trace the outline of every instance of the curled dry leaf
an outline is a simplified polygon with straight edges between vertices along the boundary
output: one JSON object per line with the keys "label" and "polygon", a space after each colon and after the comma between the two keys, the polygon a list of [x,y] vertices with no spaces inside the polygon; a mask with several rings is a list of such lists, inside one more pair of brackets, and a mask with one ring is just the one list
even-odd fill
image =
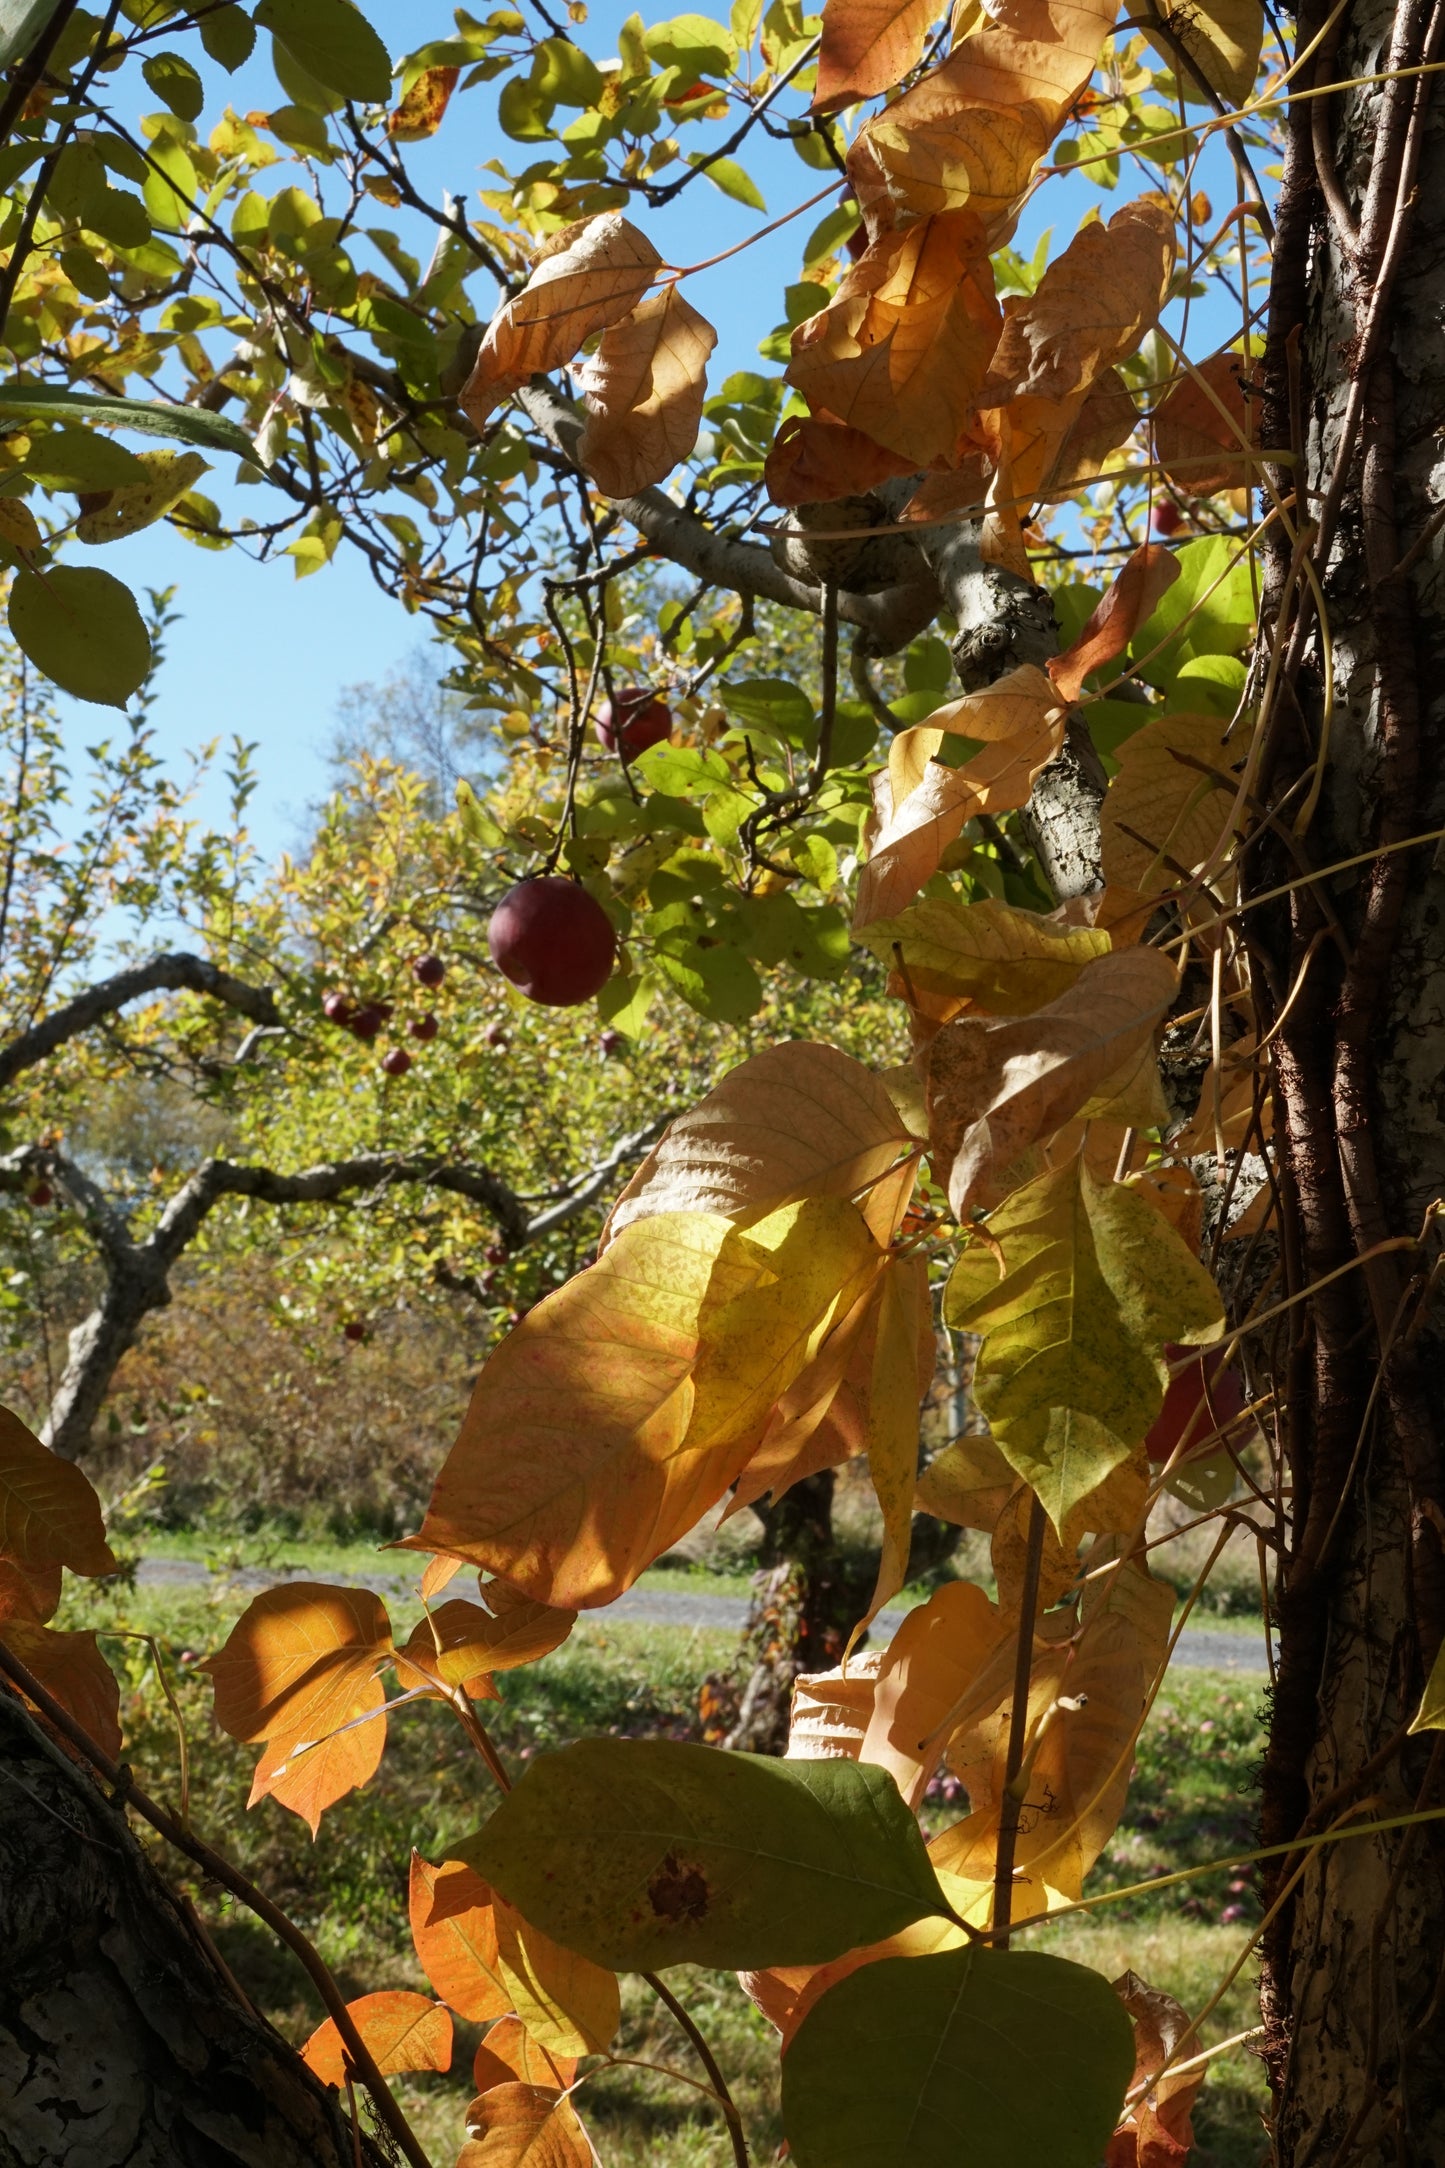
{"label": "curled dry leaf", "polygon": [[1065,252],[1048,266],[1035,291],[1009,312],[989,374],[989,404],[1000,404],[1029,394],[1054,401],[1069,397],[1135,351],[1144,332],[1154,324],[1168,289],[1175,255],[1173,212],[1161,196],[1145,196],[1119,210],[1106,226],[1094,219],[1083,225]]}
{"label": "curled dry leaf", "polygon": [[1005,1259],[1002,1279],[993,1247],[970,1245],[952,1271],[945,1296],[945,1318],[954,1328],[983,1334],[973,1382],[973,1395],[1009,1465],[1036,1490],[1060,1533],[1076,1507],[1141,1444],[1162,1407],[1168,1374],[1162,1350],[1171,1342],[1206,1344],[1218,1338],[1224,1325],[1220,1297],[1212,1279],[1159,1213],[1125,1185],[1097,1181],[1081,1159],[1074,1159],[1015,1191],[989,1219],[989,1232]]}
{"label": "curled dry leaf", "polygon": [[1064,927],[1045,917],[990,898],[966,904],[950,897],[921,899],[894,918],[875,920],[858,934],[859,941],[894,971],[888,991],[912,996],[916,1013],[931,1026],[941,1024],[965,1009],[1010,1016],[1030,1013],[1066,992],[1089,961],[1110,951],[1109,934],[1098,929]]}
{"label": "curled dry leaf", "polygon": [[117,1572],[117,1562],[106,1541],[102,1511],[96,1492],[82,1471],[44,1446],[17,1414],[0,1406],[0,1555],[25,1570],[63,1567],[85,1576]]}
{"label": "curled dry leaf", "polygon": [[[442,2006],[414,1992],[397,1990],[372,1993],[347,2004],[347,2011],[383,2076],[414,2070],[446,2071],[450,2067],[453,2038],[452,2018]],[[323,2083],[342,2088],[346,2081],[346,2050],[335,2022],[329,2017],[313,2032],[300,2051],[304,2061]]]}
{"label": "curled dry leaf", "polygon": [[918,467],[955,460],[998,338],[1001,319],[980,223],[971,211],[946,211],[879,236],[845,275],[829,305],[796,328],[786,376],[810,401]]}
{"label": "curled dry leaf", "polygon": [[587,398],[588,421],[577,447],[578,461],[605,496],[622,499],[663,480],[696,444],[706,390],[706,362],[716,343],[716,331],[672,283],[642,300],[632,312],[604,332],[598,352],[581,379]]}
{"label": "curled dry leaf", "polygon": [[1063,699],[1077,700],[1086,678],[1120,655],[1152,614],[1164,592],[1180,577],[1175,555],[1161,544],[1145,544],[1131,554],[1069,648],[1046,666]]}
{"label": "curled dry leaf", "polygon": [[[879,826],[860,880],[854,919],[855,934],[878,919],[898,914],[939,867],[944,853],[972,817],[1025,805],[1038,775],[1062,743],[1066,712],[1045,673],[1029,664],[1007,673],[990,686],[937,710],[926,727],[900,732],[891,745],[888,773],[874,782]],[[981,747],[959,767],[946,767],[934,757],[951,736],[981,741]]]}
{"label": "curled dry leaf", "polygon": [[1153,422],[1156,455],[1169,484],[1183,496],[1200,497],[1249,484],[1252,468],[1246,451],[1259,449],[1259,388],[1248,361],[1238,352],[1222,352],[1207,358],[1194,373],[1183,375],[1156,409]]}
{"label": "curled dry leaf", "polygon": [[1046,153],[1057,124],[1045,108],[1013,94],[1002,72],[979,64],[973,50],[978,40],[968,39],[949,61],[932,71],[862,130],[847,158],[847,171],[871,234],[881,235],[911,218],[964,213],[978,222],[980,251],[998,248],[1007,238],[1038,163]]}
{"label": "curled dry leaf", "polygon": [[1157,950],[1138,948],[1094,957],[1064,993],[1026,1018],[1000,1020],[964,1015],[943,1026],[927,1049],[927,1088],[935,1177],[947,1180],[951,1207],[961,1221],[977,1206],[995,1204],[1007,1189],[1008,1171],[1029,1147],[1047,1138],[1091,1102],[1105,1100],[1134,1074],[1143,1053],[1151,1053],[1177,986],[1177,973],[1170,959]]}
{"label": "curled dry leaf", "polygon": [[458,2156],[456,2168],[593,2168],[594,2157],[591,2145],[571,2103],[553,2087],[513,2081],[481,2093],[466,2110],[468,2140]]}
{"label": "curled dry leaf", "polygon": [[436,133],[443,119],[460,74],[458,66],[444,65],[424,69],[415,79],[397,107],[387,117],[387,132],[394,142],[411,142],[426,140]]}
{"label": "curled dry leaf", "polygon": [[488,1608],[459,1598],[446,1602],[420,1621],[398,1655],[404,1683],[413,1684],[402,1666],[411,1664],[424,1674],[436,1676],[447,1686],[466,1685],[492,1673],[529,1664],[564,1643],[576,1622],[576,1612],[536,1602],[503,1582],[493,1581],[482,1587]]}
{"label": "curled dry leaf", "polygon": [[577,2058],[553,2055],[531,2036],[518,2018],[507,2014],[491,2025],[477,2048],[473,2066],[473,2082],[479,2095],[501,2084],[519,2081],[528,2084],[566,2089],[576,2076]]}
{"label": "curled dry leaf", "polygon": [[1225,726],[1218,717],[1168,713],[1130,736],[1118,749],[1119,772],[1106,795],[1101,816],[1103,869],[1107,883],[1155,896],[1184,882],[1210,859],[1224,835],[1234,807],[1231,769],[1242,757],[1244,745],[1226,741]]}
{"label": "curled dry leaf", "polygon": [[[771,1047],[736,1066],[696,1105],[672,1122],[623,1190],[604,1227],[599,1254],[634,1220],[662,1212],[708,1212],[742,1221],[767,1214],[804,1196],[842,1198],[877,1182],[912,1140],[882,1081],[862,1063],[826,1044],[797,1040]],[[887,1243],[892,1234],[869,1219],[879,1242]]]}
{"label": "curled dry leaf", "polygon": [[538,372],[545,373],[573,359],[590,335],[620,321],[633,310],[646,291],[661,260],[651,242],[618,212],[608,212],[563,229],[552,240],[524,289],[501,305],[489,326],[461,397],[461,406],[478,428],[495,408]]}
{"label": "curled dry leaf", "polygon": [[857,1760],[871,1718],[875,1687],[883,1652],[870,1650],[852,1657],[847,1664],[824,1672],[799,1675],[794,1681],[786,1759],[838,1759]]}
{"label": "curled dry leaf", "polygon": [[1187,2011],[1174,1997],[1149,1985],[1131,1969],[1113,1984],[1134,2026],[1135,2067],[1128,2093],[1139,2093],[1110,2140],[1103,2168],[1183,2168],[1194,2145],[1192,2110],[1205,2081],[1206,2068],[1164,2069],[1172,2061],[1187,2062],[1197,2050]]}
{"label": "curled dry leaf", "polygon": [[118,1757],[122,1748],[118,1683],[92,1631],[59,1631],[14,1615],[0,1625],[0,1641],[109,1756]]}
{"label": "curled dry leaf", "polygon": [[825,0],[813,113],[827,113],[892,88],[921,60],[930,26],[941,10],[937,0]]}
{"label": "curled dry leaf", "polygon": [[765,463],[764,482],[772,502],[781,507],[794,507],[851,498],[876,488],[883,481],[913,473],[915,462],[888,449],[859,429],[850,427],[825,413],[787,417],[777,432]]}

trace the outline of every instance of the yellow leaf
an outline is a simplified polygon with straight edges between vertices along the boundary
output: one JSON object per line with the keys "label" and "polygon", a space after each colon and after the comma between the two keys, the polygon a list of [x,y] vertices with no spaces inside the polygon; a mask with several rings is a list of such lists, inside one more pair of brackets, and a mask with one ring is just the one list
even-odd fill
{"label": "yellow leaf", "polygon": [[1243,746],[1225,742],[1225,726],[1218,717],[1168,713],[1130,736],[1118,749],[1119,772],[1106,795],[1102,811],[1102,857],[1106,882],[1153,895],[1179,884],[1208,860],[1223,836],[1233,811],[1234,794],[1225,781],[1212,780],[1206,769],[1226,778],[1243,753]]}
{"label": "yellow leaf", "polygon": [[799,1675],[794,1681],[786,1759],[837,1759],[857,1760],[872,1714],[875,1686],[883,1652],[869,1650],[852,1657],[847,1664],[820,1673]]}
{"label": "yellow leaf", "polygon": [[1178,984],[1174,963],[1157,949],[1136,948],[1093,958],[1064,993],[1027,1018],[995,1019],[964,1015],[943,1026],[928,1047],[926,1076],[934,1172],[947,1182],[951,1207],[961,1221],[974,1206],[995,1204],[1006,1189],[1009,1170],[1029,1147],[1046,1139],[1086,1106],[1112,1097],[1132,1079],[1142,1059],[1149,1061]]}
{"label": "yellow leaf", "polygon": [[[983,1681],[993,1682],[1000,1656],[1011,1658],[1015,1630],[975,1583],[959,1581],[946,1584],[906,1617],[883,1656],[860,1758],[888,1769],[908,1804],[917,1807],[943,1755],[952,1727],[965,1716]],[[997,1690],[992,1683],[982,1689],[986,1700]]]}
{"label": "yellow leaf", "polygon": [[510,1993],[514,2011],[530,2035],[550,2054],[571,2058],[606,2051],[620,2024],[620,1990],[616,1974],[551,1940],[499,1897],[494,1896],[499,1976]]}
{"label": "yellow leaf", "polygon": [[1077,391],[1135,351],[1145,331],[1155,322],[1169,286],[1174,260],[1174,218],[1165,199],[1146,195],[1116,213],[1107,226],[1093,220],[1082,226],[1070,246],[1049,265],[1033,294],[1023,297],[1009,315],[989,373],[987,404],[1000,404],[1027,394],[1058,401]]}
{"label": "yellow leaf", "polygon": [[0,537],[22,553],[32,554],[44,548],[44,539],[32,511],[21,499],[0,496]]}
{"label": "yellow leaf", "polygon": [[1106,931],[1087,927],[1073,928],[990,897],[967,905],[952,898],[924,898],[893,918],[874,920],[857,936],[883,963],[896,965],[889,991],[912,993],[917,1010],[930,1023],[942,1023],[965,1008],[1006,1016],[1025,1015],[1065,993],[1091,959],[1108,953],[1111,945]]}
{"label": "yellow leaf", "polygon": [[1162,1405],[1169,1372],[1162,1353],[1167,1343],[1208,1343],[1223,1332],[1222,1302],[1211,1278],[1157,1211],[1124,1185],[1098,1183],[1082,1160],[1074,1160],[1017,1190],[990,1218],[989,1229],[1008,1267],[1001,1280],[995,1255],[979,1244],[964,1252],[948,1282],[944,1313],[952,1327],[984,1335],[975,1370],[973,1392],[1007,1461],[1035,1489],[1061,1532],[1071,1512],[1145,1437]]}
{"label": "yellow leaf", "polygon": [[409,1920],[418,1960],[435,1993],[462,2016],[478,2023],[510,2013],[513,1999],[499,1972],[496,1926],[490,1887],[460,1861],[433,1866],[414,1850],[410,1859]]}
{"label": "yellow leaf", "polygon": [[515,2082],[499,2084],[478,2096],[467,2110],[468,2141],[458,2155],[456,2168],[593,2168],[595,2158],[589,2141],[570,2101],[555,2088]]}
{"label": "yellow leaf", "polygon": [[433,67],[422,70],[405,94],[400,103],[387,117],[387,132],[395,142],[410,142],[425,140],[437,132],[459,78],[460,69],[455,65]]}
{"label": "yellow leaf", "polygon": [[1161,544],[1145,544],[1132,553],[1070,647],[1047,665],[1049,674],[1064,699],[1077,700],[1086,678],[1120,655],[1155,609],[1161,597],[1180,575],[1175,555]]}
{"label": "yellow leaf", "polygon": [[80,1469],[44,1446],[15,1412],[0,1406],[0,1555],[26,1570],[63,1567],[82,1575],[100,1575],[117,1572],[117,1562],[106,1541],[102,1511],[96,1491]]}
{"label": "yellow leaf", "polygon": [[[414,1992],[393,1990],[370,1994],[347,2004],[348,2013],[383,2076],[414,2070],[446,2071],[450,2066],[453,2034],[451,2018],[441,2006]],[[346,2083],[346,2051],[335,2021],[329,2018],[312,2033],[301,2050],[302,2058],[323,2083],[339,2087]]]}
{"label": "yellow leaf", "polygon": [[696,443],[706,391],[706,362],[716,343],[716,331],[672,283],[644,299],[629,315],[605,331],[597,354],[581,380],[587,397],[588,421],[577,447],[578,461],[605,496],[621,499],[664,480],[678,462],[688,456]]}
{"label": "yellow leaf", "polygon": [[959,1437],[936,1454],[919,1478],[915,1495],[916,1508],[962,1527],[989,1530],[994,1526],[1017,1485],[1016,1474],[990,1436],[980,1433]]}
{"label": "yellow leaf", "polygon": [[[1209,84],[1233,108],[1248,100],[1257,76],[1263,39],[1264,20],[1260,0],[1160,0],[1163,19],[1199,67]],[[1178,67],[1178,54],[1161,40],[1158,46],[1170,71]]]}
{"label": "yellow leaf", "polygon": [[980,224],[971,212],[948,211],[879,235],[843,278],[829,306],[796,327],[787,377],[812,404],[920,466],[955,459],[999,334],[1001,320]]}
{"label": "yellow leaf", "polygon": [[822,39],[812,111],[826,113],[890,89],[921,60],[930,26],[941,10],[934,0],[825,0],[822,19]]}
{"label": "yellow leaf", "polygon": [[1437,1654],[1426,1684],[1419,1709],[1409,1728],[1411,1733],[1419,1733],[1428,1730],[1445,1730],[1445,1648]]}
{"label": "yellow leaf", "polygon": [[590,335],[622,320],[641,299],[662,259],[646,237],[617,212],[608,212],[563,229],[555,236],[522,292],[501,304],[489,327],[461,397],[462,408],[479,428],[494,408],[539,372],[545,373],[574,358]]}
{"label": "yellow leaf", "polygon": [[[985,688],[937,710],[927,726],[900,732],[890,745],[889,773],[874,780],[878,827],[860,880],[854,918],[855,933],[879,918],[897,915],[938,868],[945,851],[977,814],[1010,810],[1026,803],[1038,775],[1062,744],[1066,712],[1044,671],[1024,664]],[[934,758],[951,735],[982,742],[983,749],[957,767],[947,767]]]}
{"label": "yellow leaf", "polygon": [[133,455],[147,471],[147,481],[121,486],[104,494],[81,499],[85,507],[75,524],[75,533],[80,541],[93,545],[106,543],[132,535],[157,522],[194,488],[200,477],[211,470],[208,462],[197,451],[174,453],[163,450],[149,450]]}

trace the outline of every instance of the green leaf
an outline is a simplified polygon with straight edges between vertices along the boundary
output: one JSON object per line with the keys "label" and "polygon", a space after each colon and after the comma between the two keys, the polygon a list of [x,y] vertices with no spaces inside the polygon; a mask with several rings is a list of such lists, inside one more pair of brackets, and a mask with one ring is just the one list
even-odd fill
{"label": "green leaf", "polygon": [[391,64],[385,45],[365,17],[343,0],[262,0],[255,12],[256,25],[269,30],[294,59],[323,85],[345,97],[372,104],[387,103],[391,92]]}
{"label": "green leaf", "polygon": [[737,949],[727,945],[705,946],[688,941],[673,949],[658,951],[657,962],[680,994],[698,1013],[717,1023],[742,1024],[756,1014],[763,1003],[763,986],[751,965]]}
{"label": "green leaf", "polygon": [[184,145],[171,136],[157,136],[150,148],[151,167],[143,191],[145,208],[156,225],[184,229],[193,215],[202,193],[195,168]]}
{"label": "green leaf", "polygon": [[784,1761],[671,1742],[594,1739],[536,1759],[484,1828],[459,1848],[459,1854],[544,1932],[605,1967],[642,1970],[688,1962],[731,1968],[818,1964],[947,1909],[916,1822],[884,1770],[843,1760]]}
{"label": "green leaf", "polygon": [[81,699],[120,708],[144,681],[151,663],[150,639],[132,593],[123,583],[100,569],[58,566],[42,574],[26,570],[15,575],[9,598],[9,627],[14,639],[32,663],[63,690]]}
{"label": "green leaf", "polygon": [[90,430],[63,427],[36,437],[24,462],[26,475],[44,487],[81,491],[103,490],[145,482],[146,473],[137,456],[107,437]]}
{"label": "green leaf", "polygon": [[720,689],[720,696],[729,714],[745,724],[764,731],[777,740],[799,747],[809,747],[816,742],[818,723],[812,701],[800,687],[779,677],[726,682]]}
{"label": "green leaf", "polygon": [[0,66],[7,65],[35,43],[60,0],[0,0]]}
{"label": "green leaf", "polygon": [[179,54],[162,50],[143,61],[142,74],[149,88],[177,117],[187,122],[194,121],[203,110],[205,98],[202,82],[194,67]]}
{"label": "green leaf", "polygon": [[210,58],[232,74],[249,58],[255,43],[255,27],[243,7],[231,3],[201,15],[198,26],[202,45]]}
{"label": "green leaf", "polygon": [[634,772],[647,787],[669,797],[704,796],[719,786],[731,784],[731,773],[725,760],[713,751],[664,744],[649,749],[633,763]]}
{"label": "green leaf", "polygon": [[[1186,660],[1207,655],[1239,655],[1251,639],[1255,618],[1255,603],[1248,558],[1227,536],[1214,536],[1186,544],[1176,555],[1180,574],[1130,645],[1129,654],[1145,681],[1161,689],[1169,686]],[[1160,653],[1141,661],[1163,642]]]}
{"label": "green leaf", "polygon": [[203,448],[232,453],[249,460],[255,457],[251,439],[232,421],[200,409],[117,396],[93,395],[51,385],[12,382],[0,385],[0,417],[13,416],[30,419],[71,418],[124,427],[148,435],[177,440]]}
{"label": "green leaf", "polygon": [[695,167],[702,166],[707,178],[725,195],[751,209],[766,211],[765,200],[756,183],[743,167],[731,158],[712,158],[704,165],[705,153],[688,153],[688,162]]}
{"label": "green leaf", "polygon": [[805,268],[811,269],[832,255],[860,225],[860,216],[855,202],[851,201],[831,210],[815,228],[805,244],[802,259]]}
{"label": "green leaf", "polygon": [[662,67],[675,66],[680,70],[683,88],[700,76],[724,77],[735,67],[739,51],[730,31],[717,21],[699,14],[686,14],[656,25],[646,31],[643,40],[647,54]]}
{"label": "green leaf", "polygon": [[951,1327],[984,1335],[975,1368],[974,1395],[1002,1453],[1037,1494],[1060,1530],[1070,1511],[1142,1442],[1161,1408],[1169,1374],[1162,1353],[1167,1343],[1206,1343],[1219,1337],[1224,1318],[1218,1290],[1191,1250],[1157,1210],[1124,1185],[1097,1182],[1080,1157],[1016,1190],[989,1218],[989,1233],[1000,1246],[1006,1269],[1001,1279],[996,1252],[979,1244],[966,1251],[949,1276],[943,1312]]}
{"label": "green leaf", "polygon": [[470,836],[488,849],[497,849],[504,842],[504,832],[477,796],[471,784],[464,778],[458,778],[455,794],[458,811],[463,827]]}
{"label": "green leaf", "polygon": [[643,1032],[647,1013],[659,988],[658,980],[652,973],[630,978],[619,973],[606,983],[597,997],[597,1010],[602,1019],[631,1038],[639,1038]]}
{"label": "green leaf", "polygon": [[885,1959],[859,1967],[828,1990],[808,2013],[782,2059],[782,2110],[790,2156],[799,2168],[1097,2168],[1120,2113],[1134,2065],[1133,2032],[1123,2004],[1101,1975],[1059,1957],[1031,1952],[1001,1952],[973,1945],[930,1955]]}

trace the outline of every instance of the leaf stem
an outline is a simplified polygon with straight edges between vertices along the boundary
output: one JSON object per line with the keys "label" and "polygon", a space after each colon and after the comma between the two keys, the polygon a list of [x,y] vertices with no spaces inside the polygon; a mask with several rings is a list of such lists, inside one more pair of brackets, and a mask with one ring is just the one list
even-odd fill
{"label": "leaf stem", "polygon": [[1009,1943],[1013,1875],[1022,1802],[1024,1762],[1035,1617],[1037,1608],[1046,1520],[1046,1513],[1036,1493],[1031,1497],[1020,1611],[1005,1779],[1001,1808],[995,1872],[992,1938],[995,1948],[1006,1949]]}
{"label": "leaf stem", "polygon": [[704,2036],[684,2006],[656,1973],[648,1972],[641,1975],[666,2007],[689,2039],[710,2080],[727,2124],[736,2168],[751,2168],[742,2118],[719,2066]]}

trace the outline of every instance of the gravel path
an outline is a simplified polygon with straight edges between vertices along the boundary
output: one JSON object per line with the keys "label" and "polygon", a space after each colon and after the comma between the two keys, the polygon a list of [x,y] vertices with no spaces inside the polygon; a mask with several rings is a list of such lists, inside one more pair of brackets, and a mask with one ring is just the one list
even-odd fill
{"label": "gravel path", "polygon": [[[739,1633],[745,1621],[748,1605],[743,1597],[634,1589],[590,1616],[599,1623],[606,1619]],[[1251,1634],[1187,1628],[1180,1638],[1173,1661],[1177,1666],[1231,1675],[1267,1675],[1268,1665],[1262,1643]],[[310,1578],[307,1569],[242,1569],[231,1575],[218,1575],[199,1561],[147,1558],[138,1567],[138,1582],[143,1586],[192,1586],[224,1581],[249,1594],[285,1581]],[[363,1582],[347,1573],[333,1576],[339,1584],[376,1586],[380,1591],[410,1592],[415,1586],[415,1573],[379,1570]],[[876,1626],[883,1639],[892,1635],[907,1614],[892,1609],[881,1614]]]}

